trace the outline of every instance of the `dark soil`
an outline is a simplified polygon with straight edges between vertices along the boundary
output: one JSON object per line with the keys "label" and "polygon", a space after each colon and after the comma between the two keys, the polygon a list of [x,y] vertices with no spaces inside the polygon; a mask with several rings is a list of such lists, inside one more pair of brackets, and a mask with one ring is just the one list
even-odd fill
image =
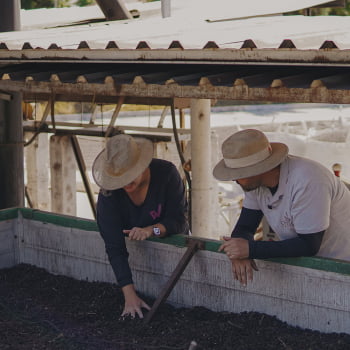
{"label": "dark soil", "polygon": [[[157,349],[190,349],[191,340],[197,342],[196,350],[208,349],[253,350],[267,349],[298,350],[339,350],[350,349],[350,335],[340,334],[328,334],[291,327],[273,317],[258,313],[245,313],[237,314],[226,312],[214,312],[203,307],[187,308],[175,308],[167,304],[163,305],[148,325],[139,319],[119,319],[123,306],[123,298],[119,289],[114,284],[80,281],[67,277],[53,275],[42,269],[22,264],[10,269],[0,269],[0,349],[22,350],[55,349],[74,350],[79,349],[90,350]],[[146,302],[152,304],[154,300],[145,297]]]}

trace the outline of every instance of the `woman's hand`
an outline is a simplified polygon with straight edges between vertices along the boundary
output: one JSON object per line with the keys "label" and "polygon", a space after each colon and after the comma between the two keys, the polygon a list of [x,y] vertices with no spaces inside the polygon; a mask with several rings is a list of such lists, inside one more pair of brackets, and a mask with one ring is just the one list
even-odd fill
{"label": "woman's hand", "polygon": [[138,227],[134,227],[130,230],[123,230],[123,233],[128,235],[129,240],[144,240],[152,236],[153,235],[153,231],[152,227],[148,227],[142,228]]}
{"label": "woman's hand", "polygon": [[143,315],[142,308],[149,310],[151,309],[149,305],[148,305],[140,298],[137,295],[133,285],[127,285],[122,288],[125,300],[125,303],[123,311],[121,315],[122,317],[131,315],[130,316],[135,319],[136,314],[141,318],[143,318]]}

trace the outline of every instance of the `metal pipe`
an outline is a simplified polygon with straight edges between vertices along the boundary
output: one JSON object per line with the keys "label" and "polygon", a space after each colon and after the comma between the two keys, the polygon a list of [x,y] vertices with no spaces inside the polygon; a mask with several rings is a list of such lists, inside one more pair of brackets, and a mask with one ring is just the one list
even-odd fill
{"label": "metal pipe", "polygon": [[86,167],[83,155],[82,154],[79,143],[76,136],[72,134],[71,138],[71,142],[74,153],[79,169],[85,188],[91,208],[95,219],[96,219],[96,204],[93,190],[92,189]]}

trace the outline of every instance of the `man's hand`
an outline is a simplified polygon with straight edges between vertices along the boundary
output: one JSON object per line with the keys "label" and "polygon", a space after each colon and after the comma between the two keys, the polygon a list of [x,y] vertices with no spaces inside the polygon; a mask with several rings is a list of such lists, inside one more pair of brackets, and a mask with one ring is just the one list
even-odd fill
{"label": "man's hand", "polygon": [[248,281],[251,282],[253,279],[253,270],[258,271],[257,265],[256,264],[254,260],[250,259],[231,259],[233,275],[234,279],[239,281],[243,286],[246,286]]}
{"label": "man's hand", "polygon": [[130,230],[123,230],[123,233],[128,235],[129,240],[144,240],[152,236],[153,235],[153,231],[151,227],[139,228],[141,227],[134,227]]}
{"label": "man's hand", "polygon": [[151,309],[149,305],[148,305],[140,298],[137,295],[133,285],[127,285],[122,288],[123,294],[124,294],[125,302],[124,309],[121,315],[122,317],[130,315],[133,319],[137,314],[140,318],[143,318],[142,308],[149,310]]}
{"label": "man's hand", "polygon": [[229,258],[230,259],[245,259],[249,257],[249,244],[247,240],[242,238],[238,238],[224,237],[225,243],[224,243],[219,247],[219,251],[224,251]]}

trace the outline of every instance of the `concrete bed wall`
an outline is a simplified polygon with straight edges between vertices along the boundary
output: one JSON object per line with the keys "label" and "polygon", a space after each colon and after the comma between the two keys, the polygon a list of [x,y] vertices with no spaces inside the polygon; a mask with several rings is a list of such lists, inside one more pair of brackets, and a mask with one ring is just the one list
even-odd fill
{"label": "concrete bed wall", "polygon": [[[206,250],[198,251],[192,259],[167,300],[177,305],[190,306],[204,306],[215,311],[228,311],[232,312],[255,311],[275,316],[291,325],[327,332],[350,333],[350,264],[318,258],[290,259],[285,263],[273,261],[257,260],[259,271],[254,274],[254,281],[245,288],[232,279],[231,265],[225,255],[217,252],[218,242],[207,242]],[[115,279],[104,250],[104,245],[94,222],[30,211],[21,209],[18,214],[18,218],[0,221],[0,242],[2,243],[0,253],[0,268],[12,266],[19,263],[26,263],[41,267],[52,273],[73,277],[80,280],[101,281],[115,283]],[[169,240],[164,243],[157,241],[127,242],[130,255],[129,259],[137,289],[141,292],[156,298],[186,250],[184,238],[180,239],[175,237],[173,241]]]}
{"label": "concrete bed wall", "polygon": [[13,267],[17,262],[17,258],[16,253],[19,251],[16,248],[18,236],[18,228],[17,209],[8,209],[0,218],[0,268]]}

